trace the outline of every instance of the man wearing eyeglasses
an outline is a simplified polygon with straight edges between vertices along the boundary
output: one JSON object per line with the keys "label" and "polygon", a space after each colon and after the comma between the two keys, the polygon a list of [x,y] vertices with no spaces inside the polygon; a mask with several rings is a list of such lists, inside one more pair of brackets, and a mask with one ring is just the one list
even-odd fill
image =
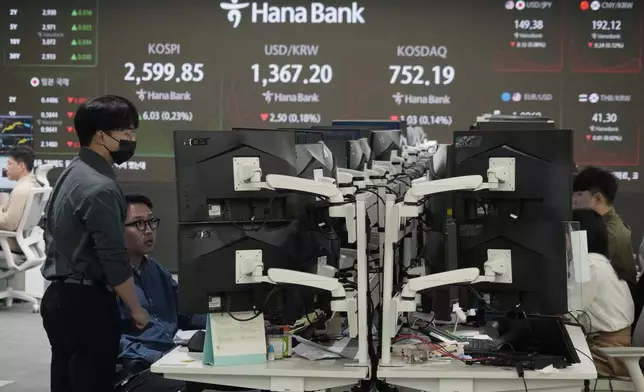
{"label": "man wearing eyeglasses", "polygon": [[178,285],[168,271],[148,255],[153,251],[160,219],[154,216],[152,201],[144,195],[126,195],[127,213],[125,223],[125,243],[129,259],[132,266],[137,295],[142,307],[150,314],[150,322],[145,330],[134,328],[128,320],[129,311],[127,305],[120,300],[121,317],[122,319],[119,363],[122,367],[117,370],[117,382],[116,390],[141,392],[146,391],[185,391],[185,382],[167,379],[162,376],[148,372],[151,365],[176,346],[172,340],[178,329],[188,330],[205,329],[206,316],[187,316],[178,313]]}

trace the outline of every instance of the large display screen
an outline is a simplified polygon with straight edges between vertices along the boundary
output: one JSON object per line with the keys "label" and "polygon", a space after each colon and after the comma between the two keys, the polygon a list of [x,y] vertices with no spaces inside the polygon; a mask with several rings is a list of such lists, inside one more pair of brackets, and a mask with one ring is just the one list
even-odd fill
{"label": "large display screen", "polygon": [[8,154],[12,147],[20,145],[25,145],[33,147],[33,129],[32,118],[27,116],[0,116],[0,169],[1,173],[0,178],[0,192],[5,192],[13,189],[17,182],[8,179],[6,171],[7,162],[9,157]]}
{"label": "large display screen", "polygon": [[614,171],[623,182],[622,189],[636,190],[641,170],[642,82],[642,1],[634,1],[368,0],[358,1],[142,0],[7,0],[0,2],[0,41],[3,47],[0,73],[0,115],[33,116],[35,148],[40,158],[62,165],[77,153],[79,146],[72,127],[76,106],[94,96],[106,93],[125,95],[137,105],[142,115],[136,157],[119,171],[121,181],[174,182],[172,132],[178,129],[203,130],[239,127],[304,127],[329,123],[335,119],[404,119],[411,126],[422,126],[430,138],[449,143],[452,131],[466,129],[481,113],[534,114],[551,117],[560,126],[576,130],[575,161],[580,165],[598,165]]}

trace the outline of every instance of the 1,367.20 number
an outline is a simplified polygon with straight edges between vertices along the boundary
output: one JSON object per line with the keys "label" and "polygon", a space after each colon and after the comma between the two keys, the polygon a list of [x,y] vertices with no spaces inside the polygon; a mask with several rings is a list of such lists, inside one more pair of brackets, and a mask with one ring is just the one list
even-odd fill
{"label": "1,367.20 number", "polygon": [[253,82],[260,83],[265,87],[270,84],[292,84],[296,83],[311,84],[329,84],[333,79],[333,70],[331,66],[327,64],[320,65],[314,64],[307,66],[300,64],[286,64],[282,65],[274,64],[268,64],[264,66],[256,63],[251,66],[253,78]]}

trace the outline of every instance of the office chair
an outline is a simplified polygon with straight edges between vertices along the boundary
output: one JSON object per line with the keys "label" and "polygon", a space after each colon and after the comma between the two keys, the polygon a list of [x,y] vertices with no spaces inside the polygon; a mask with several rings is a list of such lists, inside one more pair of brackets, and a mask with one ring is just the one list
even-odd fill
{"label": "office chair", "polygon": [[[39,312],[42,293],[32,294],[12,289],[12,283],[16,275],[37,267],[44,263],[46,255],[42,229],[37,226],[43,213],[52,189],[47,187],[45,188],[35,188],[31,190],[28,196],[24,212],[16,231],[10,231],[0,230],[0,246],[2,250],[0,257],[0,278],[8,283],[4,291],[0,291],[0,300],[4,300],[6,306],[11,308],[14,298],[32,303],[34,313]],[[9,239],[15,239],[22,254],[12,252],[10,248]]]}
{"label": "office chair", "polygon": [[591,381],[591,389],[598,391],[607,391],[616,392],[625,391],[644,392],[644,376],[640,365],[640,361],[644,356],[644,314],[641,313],[637,323],[634,328],[631,347],[624,347],[604,348],[600,349],[608,356],[622,360],[624,363],[629,373],[630,379],[623,378],[605,379],[598,380],[597,387],[593,389],[593,384]]}
{"label": "office chair", "polygon": [[52,164],[44,164],[42,165],[41,165],[35,169],[35,174],[36,180],[40,183],[42,187],[51,187],[50,182],[48,178],[48,174],[51,170],[55,168],[56,166]]}
{"label": "office chair", "polygon": [[[52,164],[43,164],[36,168],[34,174],[37,181],[42,187],[47,188],[51,188],[49,177],[51,170],[56,168],[56,166]],[[38,227],[34,230],[40,231],[40,235],[44,235],[44,233],[40,227]],[[50,195],[46,195],[45,200],[44,199],[45,205],[48,200]],[[43,253],[44,251],[44,241],[43,243]],[[43,217],[44,215],[44,208],[43,210]]]}

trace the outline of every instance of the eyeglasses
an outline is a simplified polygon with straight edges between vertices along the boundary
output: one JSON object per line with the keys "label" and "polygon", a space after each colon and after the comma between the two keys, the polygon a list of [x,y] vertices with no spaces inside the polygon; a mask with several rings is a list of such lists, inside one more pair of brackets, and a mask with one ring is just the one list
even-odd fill
{"label": "eyeglasses", "polygon": [[125,129],[127,130],[123,130],[123,140],[133,141],[137,139],[136,138],[137,130],[135,129]]}
{"label": "eyeglasses", "polygon": [[150,218],[152,219],[144,220],[140,220],[128,223],[125,224],[126,227],[134,227],[138,230],[142,232],[146,230],[146,226],[150,228],[152,230],[156,230],[158,227],[160,223],[160,219],[158,218]]}
{"label": "eyeglasses", "polygon": [[[122,139],[122,140],[135,141],[136,139],[137,130],[132,128],[127,128],[129,129],[118,129],[106,132],[107,135],[112,138],[118,141]],[[124,137],[121,138],[115,137],[116,136],[112,133],[116,133],[117,132]]]}

